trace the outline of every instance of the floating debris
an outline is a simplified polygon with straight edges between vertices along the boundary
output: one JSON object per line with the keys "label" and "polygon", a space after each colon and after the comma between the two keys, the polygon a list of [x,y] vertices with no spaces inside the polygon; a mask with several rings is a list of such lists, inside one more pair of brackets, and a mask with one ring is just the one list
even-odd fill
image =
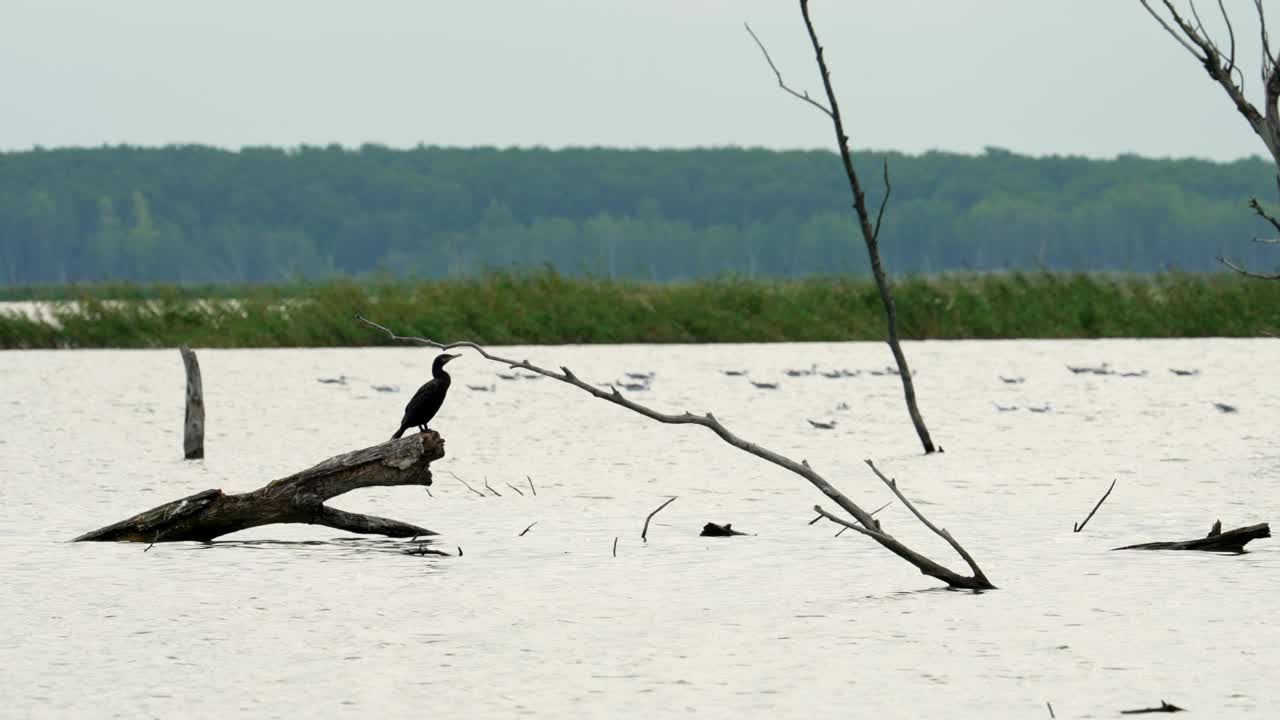
{"label": "floating debris", "polygon": [[1139,371],[1122,372],[1118,373],[1120,377],[1145,377],[1148,373],[1146,369]]}
{"label": "floating debris", "polygon": [[834,408],[838,411],[846,411],[850,409],[849,404],[845,402],[841,402]]}
{"label": "floating debris", "polygon": [[724,375],[733,377],[744,376],[749,372],[745,370],[720,370]]}
{"label": "floating debris", "polygon": [[1044,405],[1039,407],[1033,406],[1028,406],[1028,411],[1035,413],[1046,413],[1051,411],[1051,406],[1047,403]]}
{"label": "floating debris", "polygon": [[631,379],[645,381],[649,381],[655,378],[655,373],[653,372],[642,373],[638,372],[626,372],[625,376]]}
{"label": "floating debris", "polygon": [[1160,707],[1129,710],[1123,710],[1119,712],[1122,714],[1135,714],[1158,713],[1169,713],[1186,711],[1185,709],[1161,700]]}
{"label": "floating debris", "polygon": [[1018,406],[1014,405],[1009,406],[1005,406],[992,402],[993,406],[1000,412],[1010,412],[1018,410]]}
{"label": "floating debris", "polygon": [[335,384],[344,385],[347,383],[348,377],[344,375],[341,375],[335,378],[317,378],[317,381],[323,384]]}
{"label": "floating debris", "polygon": [[836,421],[834,420],[824,422],[822,421],[816,421],[812,419],[807,420],[814,428],[821,429],[834,429],[836,425]]}
{"label": "floating debris", "polygon": [[500,379],[507,380],[516,380],[520,377],[515,374],[497,373],[497,375]]}
{"label": "floating debris", "polygon": [[494,391],[497,387],[493,384],[487,385],[471,385],[469,384],[465,386],[470,390],[480,392],[490,392]]}
{"label": "floating debris", "polygon": [[370,387],[377,392],[386,393],[398,393],[400,389],[399,386],[393,385],[371,385]]}
{"label": "floating debris", "polygon": [[699,536],[710,537],[724,537],[740,535],[745,535],[748,533],[733,530],[730,523],[720,525],[710,522],[705,524]]}
{"label": "floating debris", "polygon": [[1200,373],[1199,369],[1180,369],[1170,368],[1169,371],[1176,376],[1195,376]]}
{"label": "floating debris", "polygon": [[632,382],[620,381],[615,385],[629,391],[646,391],[650,389],[650,386],[644,382]]}
{"label": "floating debris", "polygon": [[1214,405],[1220,412],[1227,413],[1234,413],[1238,412],[1238,408],[1232,405],[1224,403],[1219,402],[1215,402]]}
{"label": "floating debris", "polygon": [[777,389],[779,386],[779,384],[775,382],[770,382],[750,381],[753,386],[760,389]]}
{"label": "floating debris", "polygon": [[1109,364],[1104,362],[1099,366],[1077,366],[1067,365],[1066,368],[1075,374],[1109,375],[1114,374],[1110,368]]}
{"label": "floating debris", "polygon": [[998,377],[1001,381],[1007,384],[1022,384],[1026,378],[1020,376],[1008,377],[1002,375]]}
{"label": "floating debris", "polygon": [[518,374],[519,379],[526,380],[540,380],[543,376],[539,374]]}

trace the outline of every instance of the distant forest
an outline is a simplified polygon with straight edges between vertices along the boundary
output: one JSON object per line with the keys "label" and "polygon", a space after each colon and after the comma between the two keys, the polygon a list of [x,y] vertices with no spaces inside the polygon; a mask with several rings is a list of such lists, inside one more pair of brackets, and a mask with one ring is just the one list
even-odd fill
{"label": "distant forest", "polygon": [[[757,149],[674,150],[433,148],[398,150],[378,146],[224,150],[199,145],[158,148],[116,147],[0,152],[0,285],[109,280],[200,282],[262,282],[379,273],[436,279],[510,267],[549,266],[562,273],[658,280],[734,275],[756,277],[865,272],[866,262],[837,155],[825,151],[779,152]],[[859,153],[857,162],[873,208],[882,196],[881,161],[887,158],[893,186],[880,243],[886,263],[896,273],[1022,268],[1137,271],[1217,269],[1216,256],[1236,257],[1260,269],[1274,268],[1280,253],[1249,241],[1269,230],[1245,205],[1252,194],[1271,202],[1276,186],[1272,168],[1259,158],[1225,164],[1185,159],[1028,157],[993,148],[980,155]]]}

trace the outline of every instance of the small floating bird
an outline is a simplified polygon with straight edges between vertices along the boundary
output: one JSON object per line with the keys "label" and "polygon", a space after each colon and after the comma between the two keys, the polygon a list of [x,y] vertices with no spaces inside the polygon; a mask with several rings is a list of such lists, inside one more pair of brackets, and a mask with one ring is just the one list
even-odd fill
{"label": "small floating bird", "polygon": [[1019,376],[1011,377],[1007,377],[1002,375],[998,377],[1001,381],[1007,384],[1020,384],[1024,382],[1025,378]]}
{"label": "small floating bird", "polygon": [[834,429],[836,425],[836,421],[834,420],[824,422],[807,419],[810,425],[817,429],[823,429],[825,430]]}
{"label": "small floating bird", "polygon": [[760,389],[777,389],[779,386],[779,384],[775,382],[770,382],[750,381],[753,386]]}
{"label": "small floating bird", "polygon": [[748,372],[745,370],[720,370],[724,375],[736,377],[737,376],[745,376]]}
{"label": "small floating bird", "polygon": [[406,406],[400,427],[392,437],[392,439],[400,438],[407,429],[416,426],[424,433],[428,428],[428,424],[441,408],[451,383],[451,376],[443,369],[447,363],[460,356],[443,353],[435,358],[432,365],[432,379],[420,387]]}
{"label": "small floating bird", "polygon": [[796,369],[788,369],[783,372],[790,377],[806,377],[815,375],[817,372],[817,365],[813,364],[808,370]]}
{"label": "small floating bird", "polygon": [[637,372],[626,372],[625,375],[629,378],[634,380],[647,381],[654,379],[656,373],[652,372],[643,373]]}
{"label": "small floating bird", "polygon": [[1200,371],[1197,369],[1178,369],[1170,368],[1170,372],[1177,376],[1193,376],[1198,375]]}

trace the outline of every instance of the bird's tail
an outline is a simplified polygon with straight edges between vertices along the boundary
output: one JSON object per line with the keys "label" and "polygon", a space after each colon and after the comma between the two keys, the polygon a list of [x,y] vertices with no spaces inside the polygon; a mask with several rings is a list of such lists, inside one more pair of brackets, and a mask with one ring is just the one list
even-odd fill
{"label": "bird's tail", "polygon": [[402,426],[391,438],[392,440],[401,438],[406,429],[407,426]]}

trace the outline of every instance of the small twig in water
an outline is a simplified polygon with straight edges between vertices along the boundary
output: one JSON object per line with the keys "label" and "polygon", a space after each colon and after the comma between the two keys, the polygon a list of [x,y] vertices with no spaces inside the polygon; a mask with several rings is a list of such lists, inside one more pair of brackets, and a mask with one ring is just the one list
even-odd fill
{"label": "small twig in water", "polygon": [[1078,524],[1073,524],[1073,532],[1077,533],[1083,530],[1085,526],[1093,516],[1110,494],[1116,483],[1114,478],[1109,488],[1084,520],[1084,521]]}
{"label": "small twig in water", "polygon": [[155,537],[151,543],[144,549],[144,553],[150,550],[162,535],[162,531],[158,531]]}
{"label": "small twig in water", "polygon": [[616,558],[617,554],[617,549],[618,537],[615,537],[613,544],[613,548],[612,552],[614,557]]}
{"label": "small twig in water", "polygon": [[534,496],[538,495],[537,494],[536,489],[532,480],[530,476],[526,476]]}
{"label": "small twig in water", "polygon": [[483,493],[477,490],[464,480],[451,471],[445,471],[466,486],[470,490],[474,493],[482,497],[486,497]]}
{"label": "small twig in water", "polygon": [[642,533],[642,541],[647,542],[647,531],[651,519],[655,515],[676,499],[677,499],[677,496],[673,496],[649,514],[645,521]]}
{"label": "small twig in water", "polygon": [[822,515],[818,515],[812,520],[808,523],[807,522],[808,525],[812,525],[820,521],[823,517]]}
{"label": "small twig in water", "polygon": [[460,546],[457,547],[458,553],[458,557],[462,557],[463,556],[463,552]]}
{"label": "small twig in water", "polygon": [[525,528],[517,537],[523,537],[533,526],[537,524],[537,520]]}
{"label": "small twig in water", "polygon": [[1051,720],[1056,718],[1052,706],[1050,702],[1046,701],[1046,705],[1050,714]]}
{"label": "small twig in water", "polygon": [[429,488],[429,487],[424,486],[424,491],[425,489],[429,497],[433,497],[433,496]]}
{"label": "small twig in water", "polygon": [[[873,516],[893,503],[892,499],[869,514]],[[848,530],[849,526],[845,526],[836,533],[834,537],[838,537]],[[813,524],[822,518],[824,516],[820,514],[816,519],[809,524]]]}
{"label": "small twig in water", "polygon": [[487,476],[484,480],[484,484],[485,488],[495,495],[501,497],[500,493],[491,487],[487,481]]}
{"label": "small twig in water", "polygon": [[508,482],[504,484],[506,484],[512,489],[522,496],[525,494],[520,490],[520,489]]}

